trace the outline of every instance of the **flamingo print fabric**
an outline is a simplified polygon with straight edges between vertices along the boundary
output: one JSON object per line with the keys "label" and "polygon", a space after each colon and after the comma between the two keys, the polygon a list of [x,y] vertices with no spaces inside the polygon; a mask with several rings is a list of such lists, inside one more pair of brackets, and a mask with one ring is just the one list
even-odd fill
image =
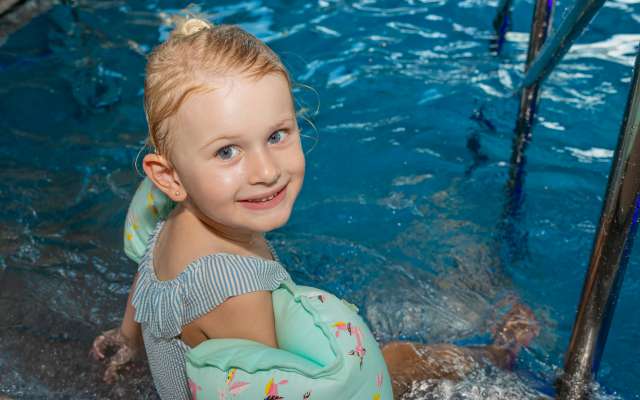
{"label": "flamingo print fabric", "polygon": [[323,399],[342,400],[393,400],[391,382],[381,351],[371,332],[357,312],[357,308],[329,293],[315,288],[295,285],[292,280],[286,280],[273,293],[273,300],[279,348],[272,348],[252,341],[237,339],[215,339],[204,342],[187,353],[187,372],[193,399],[200,400],[317,400]]}

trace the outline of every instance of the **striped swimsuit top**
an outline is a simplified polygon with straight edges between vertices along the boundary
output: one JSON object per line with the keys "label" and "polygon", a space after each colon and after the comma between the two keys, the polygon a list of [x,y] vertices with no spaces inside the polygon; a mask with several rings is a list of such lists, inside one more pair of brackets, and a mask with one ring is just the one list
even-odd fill
{"label": "striped swimsuit top", "polygon": [[145,254],[140,263],[132,303],[135,309],[135,320],[141,324],[145,348],[155,386],[160,398],[164,400],[190,400],[190,394],[187,382],[185,354],[190,349],[179,337],[183,327],[207,313],[230,297],[252,292],[265,290],[272,291],[290,277],[269,243],[269,246],[276,262],[258,257],[221,253],[207,255],[190,262],[178,276],[171,280],[159,280],[154,272],[153,250],[164,221],[159,221],[147,244]]}

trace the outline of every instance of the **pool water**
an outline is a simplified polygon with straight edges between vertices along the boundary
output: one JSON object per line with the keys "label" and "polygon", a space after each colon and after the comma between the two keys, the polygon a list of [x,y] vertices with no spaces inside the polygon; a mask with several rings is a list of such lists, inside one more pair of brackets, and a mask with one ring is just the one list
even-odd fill
{"label": "pool water", "polygon": [[[270,235],[295,281],[328,289],[358,305],[381,341],[396,339],[467,344],[486,344],[502,305],[516,298],[530,305],[540,321],[542,333],[520,356],[514,372],[483,368],[461,382],[424,382],[416,384],[411,399],[531,399],[553,394],[553,382],[562,365],[596,228],[640,38],[640,0],[609,0],[568,55],[544,84],[533,139],[528,148],[524,202],[513,233],[507,238],[501,228],[512,136],[518,101],[514,94],[522,75],[533,3],[515,1],[512,28],[500,57],[488,52],[496,1],[473,0],[335,1],[212,1],[194,9],[209,15],[215,23],[238,24],[265,41],[281,55],[299,86],[296,90],[298,102],[316,128],[301,119],[308,162],[306,182],[289,225]],[[141,100],[145,54],[168,35],[167,18],[185,3],[174,1],[78,1],[57,5],[11,36],[0,49],[0,254],[0,393],[16,398],[145,398],[154,397],[145,363],[133,367],[125,379],[112,386],[100,383],[101,366],[87,359],[88,348],[97,332],[118,325],[136,266],[122,253],[121,234],[128,202],[140,179],[133,164],[147,132]],[[598,378],[599,399],[640,399],[639,251],[637,246],[632,254]],[[556,6],[554,27],[573,2],[564,0]]]}

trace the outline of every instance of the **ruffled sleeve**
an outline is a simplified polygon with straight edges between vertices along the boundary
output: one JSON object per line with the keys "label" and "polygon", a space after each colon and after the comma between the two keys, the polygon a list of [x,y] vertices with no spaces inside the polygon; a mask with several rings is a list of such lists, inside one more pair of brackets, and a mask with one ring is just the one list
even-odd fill
{"label": "ruffled sleeve", "polygon": [[162,281],[158,280],[153,270],[152,250],[161,223],[159,223],[140,265],[138,277],[132,301],[135,311],[135,320],[139,322],[155,337],[172,338],[180,334],[182,327],[210,311],[230,297],[252,292],[266,290],[271,291],[279,287],[281,282],[289,279],[289,275],[279,262],[266,260],[258,257],[245,256],[223,253],[217,253],[202,257],[189,264],[174,280]]}

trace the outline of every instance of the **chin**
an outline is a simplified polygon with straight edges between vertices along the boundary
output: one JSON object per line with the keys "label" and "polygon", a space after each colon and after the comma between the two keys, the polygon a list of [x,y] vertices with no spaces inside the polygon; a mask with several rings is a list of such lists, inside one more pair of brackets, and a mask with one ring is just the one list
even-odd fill
{"label": "chin", "polygon": [[249,228],[257,232],[266,232],[274,230],[284,226],[288,221],[291,213],[289,209],[289,211],[285,213],[282,213],[286,215],[278,215],[264,216],[264,218],[254,217],[252,226]]}
{"label": "chin", "polygon": [[240,214],[245,223],[240,225],[244,225],[245,229],[251,230],[255,232],[268,232],[284,226],[288,221],[292,212],[293,204],[289,199],[285,199],[282,203],[271,209],[261,210],[252,210],[242,209]]}

